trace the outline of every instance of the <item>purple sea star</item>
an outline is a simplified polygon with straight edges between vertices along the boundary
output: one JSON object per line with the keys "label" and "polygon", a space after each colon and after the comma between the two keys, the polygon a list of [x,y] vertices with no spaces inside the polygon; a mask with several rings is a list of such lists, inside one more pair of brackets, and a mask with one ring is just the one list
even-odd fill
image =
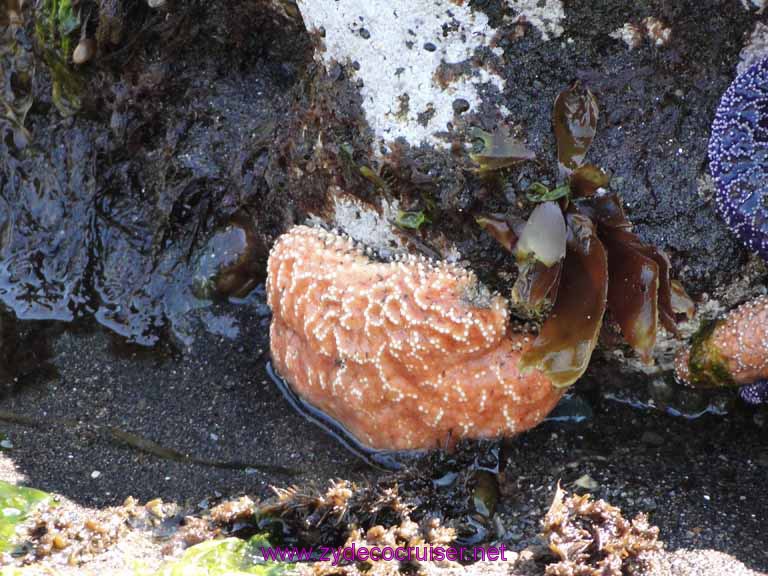
{"label": "purple sea star", "polygon": [[768,57],[751,66],[746,72],[736,78],[723,95],[712,126],[709,144],[710,169],[717,187],[716,204],[718,212],[732,230],[748,248],[756,252],[768,262]]}
{"label": "purple sea star", "polygon": [[768,380],[762,380],[749,385],[744,386],[739,389],[739,396],[746,402],[750,404],[757,405],[768,402]]}

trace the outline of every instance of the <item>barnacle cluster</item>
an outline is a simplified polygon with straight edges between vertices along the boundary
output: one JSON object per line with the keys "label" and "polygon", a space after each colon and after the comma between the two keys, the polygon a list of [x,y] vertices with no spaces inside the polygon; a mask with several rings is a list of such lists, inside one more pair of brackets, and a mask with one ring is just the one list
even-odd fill
{"label": "barnacle cluster", "polygon": [[[528,191],[528,199],[538,204],[526,223],[497,215],[485,215],[478,218],[478,223],[516,257],[519,275],[511,291],[513,304],[520,316],[546,317],[533,346],[523,354],[522,366],[536,367],[552,378],[554,386],[566,387],[576,381],[585,371],[594,348],[607,310],[620,328],[625,339],[644,361],[650,364],[659,324],[675,335],[679,314],[693,315],[693,303],[679,283],[670,277],[670,261],[663,251],[640,240],[625,214],[618,193],[609,190],[610,177],[597,166],[585,163],[585,158],[596,132],[598,109],[596,99],[589,89],[576,82],[556,98],[554,109],[554,126],[562,185],[550,191],[540,183]],[[517,160],[527,159],[519,154]]]}

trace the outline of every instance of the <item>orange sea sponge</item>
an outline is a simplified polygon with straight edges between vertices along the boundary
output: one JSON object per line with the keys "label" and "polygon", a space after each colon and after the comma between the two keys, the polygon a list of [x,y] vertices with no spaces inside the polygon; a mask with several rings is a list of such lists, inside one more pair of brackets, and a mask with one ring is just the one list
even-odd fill
{"label": "orange sea sponge", "polygon": [[676,375],[680,380],[698,387],[740,386],[768,379],[768,297],[764,296],[744,304],[728,314],[726,318],[706,327],[695,336],[691,347],[680,352],[676,359]]}
{"label": "orange sea sponge", "polygon": [[490,295],[471,272],[449,264],[438,264],[410,256],[388,263],[373,261],[347,238],[316,228],[298,226],[278,239],[271,252],[268,264],[267,296],[273,315],[271,330],[271,350],[274,366],[299,397],[342,424],[360,443],[376,450],[425,449],[444,446],[462,438],[485,438],[516,434],[538,424],[556,404],[564,389],[556,389],[543,373],[533,368],[522,374],[518,366],[521,355],[530,348],[532,337],[508,333],[507,304],[503,297]]}

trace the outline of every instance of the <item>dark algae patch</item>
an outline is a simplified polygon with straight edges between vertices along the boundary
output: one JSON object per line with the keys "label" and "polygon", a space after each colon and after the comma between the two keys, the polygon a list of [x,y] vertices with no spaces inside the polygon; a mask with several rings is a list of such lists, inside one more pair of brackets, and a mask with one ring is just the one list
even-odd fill
{"label": "dark algae patch", "polygon": [[[195,1],[164,14],[128,2],[82,3],[77,10],[66,0],[25,4],[11,41],[11,63],[19,69],[11,91],[15,96],[12,121],[1,124],[6,137],[0,139],[0,201],[3,236],[0,257],[0,299],[19,319],[68,321],[92,318],[131,341],[150,346],[170,331],[183,343],[190,333],[189,313],[208,306],[216,297],[243,296],[255,286],[271,240],[280,227],[280,205],[268,210],[270,198],[265,176],[277,120],[286,111],[285,89],[293,83],[309,46],[306,36],[295,36],[290,57],[273,43],[273,25],[292,29],[291,20],[275,12],[266,13],[260,3],[236,2],[224,10]],[[71,62],[72,36],[93,24],[99,37],[98,56],[80,68]],[[83,98],[77,97],[75,118],[60,120],[61,100],[75,101],[74,92],[65,89],[69,78],[76,78]],[[271,32],[255,37],[245,31],[263,25]],[[43,55],[33,68],[25,63],[34,50]],[[227,60],[234,65],[223,68],[216,63]]]}

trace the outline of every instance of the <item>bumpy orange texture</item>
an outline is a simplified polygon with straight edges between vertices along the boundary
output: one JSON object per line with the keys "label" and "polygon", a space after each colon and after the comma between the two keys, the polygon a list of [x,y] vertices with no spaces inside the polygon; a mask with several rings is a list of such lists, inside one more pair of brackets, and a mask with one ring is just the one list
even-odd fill
{"label": "bumpy orange texture", "polygon": [[506,302],[501,296],[491,296],[472,273],[448,264],[437,264],[410,256],[391,263],[374,262],[348,239],[320,229],[298,226],[278,239],[269,256],[267,288],[268,302],[272,310],[271,350],[274,367],[302,399],[338,421],[361,443],[373,449],[425,449],[449,445],[461,438],[485,438],[511,435],[537,425],[555,405],[562,393],[537,369],[521,374],[517,364],[533,340],[524,335],[509,334]]}
{"label": "bumpy orange texture", "polygon": [[[712,348],[717,351],[718,358],[722,359],[729,374],[735,384],[744,385],[768,379],[768,296],[762,296],[744,304],[729,313],[723,321],[719,322],[710,337]],[[676,358],[676,373],[678,378],[686,383],[690,381],[689,358],[690,350],[682,350]]]}

